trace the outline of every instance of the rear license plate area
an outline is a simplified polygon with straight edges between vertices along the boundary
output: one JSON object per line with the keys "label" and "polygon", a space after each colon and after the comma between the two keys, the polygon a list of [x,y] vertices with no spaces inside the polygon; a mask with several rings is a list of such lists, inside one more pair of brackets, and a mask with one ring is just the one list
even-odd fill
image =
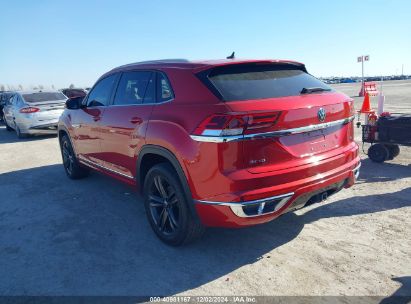
{"label": "rear license plate area", "polygon": [[287,151],[293,155],[299,157],[303,157],[312,155],[324,152],[332,149],[339,146],[339,142],[341,138],[341,126],[337,126],[319,130],[285,136],[280,138],[280,142]]}

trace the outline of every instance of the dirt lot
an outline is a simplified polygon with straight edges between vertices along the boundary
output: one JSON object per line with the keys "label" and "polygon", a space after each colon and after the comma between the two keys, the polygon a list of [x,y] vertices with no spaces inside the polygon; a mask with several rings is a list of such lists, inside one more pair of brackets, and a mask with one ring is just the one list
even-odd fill
{"label": "dirt lot", "polygon": [[[156,239],[146,220],[141,200],[132,188],[96,173],[81,181],[71,181],[64,175],[56,137],[40,137],[22,140],[0,126],[0,295],[9,295],[200,295],[373,295],[378,296],[411,295],[411,148],[403,148],[398,158],[383,164],[373,164],[363,155],[362,171],[357,185],[332,197],[327,201],[284,216],[266,225],[238,230],[210,229],[202,240],[186,248],[169,248]],[[388,111],[411,113],[411,82],[397,81],[384,83]],[[334,86],[350,96],[358,94],[359,84],[346,84]],[[358,109],[360,99],[356,98]]]}

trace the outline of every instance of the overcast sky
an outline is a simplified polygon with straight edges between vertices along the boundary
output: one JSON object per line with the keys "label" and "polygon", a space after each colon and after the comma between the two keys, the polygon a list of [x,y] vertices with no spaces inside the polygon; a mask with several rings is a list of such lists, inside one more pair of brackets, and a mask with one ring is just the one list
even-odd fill
{"label": "overcast sky", "polygon": [[0,0],[0,84],[28,87],[41,84],[47,86],[53,85],[57,88],[66,87],[72,83],[78,86],[91,86],[101,74],[116,66],[137,61],[166,58],[208,59],[223,58],[235,50],[238,58],[268,58],[291,59],[304,62],[309,72],[316,76],[353,76],[361,74],[361,64],[357,63],[357,55],[370,55],[370,61],[365,64],[365,75],[388,75],[401,74],[402,64],[406,74],[411,74],[411,1],[406,0],[344,1],[257,1],[226,1],[222,0],[190,1],[134,1],[130,0],[104,1],[41,1]]}

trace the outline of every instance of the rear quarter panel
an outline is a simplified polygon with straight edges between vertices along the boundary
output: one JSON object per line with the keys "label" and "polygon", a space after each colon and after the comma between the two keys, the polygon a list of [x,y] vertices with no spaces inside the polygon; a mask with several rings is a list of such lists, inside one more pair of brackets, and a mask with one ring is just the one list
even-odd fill
{"label": "rear quarter panel", "polygon": [[[208,116],[217,113],[224,113],[228,111],[227,106],[219,101],[200,81],[190,70],[164,70],[168,77],[173,88],[175,99],[169,102],[155,105],[150,120],[146,135],[146,144],[157,145],[165,148],[175,155],[181,165],[189,183],[194,198],[203,197],[207,191],[203,186],[203,182],[209,181],[214,179],[213,183],[219,189],[218,185],[224,185],[217,179],[220,164],[217,158],[218,152],[216,149],[224,149],[224,145],[205,144],[192,140],[190,136],[195,128]],[[209,182],[207,185],[209,189]]]}

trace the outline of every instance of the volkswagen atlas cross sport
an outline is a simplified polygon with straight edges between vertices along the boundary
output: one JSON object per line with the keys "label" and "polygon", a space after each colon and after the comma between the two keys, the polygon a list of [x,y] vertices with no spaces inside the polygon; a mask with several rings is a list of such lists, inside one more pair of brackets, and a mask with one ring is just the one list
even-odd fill
{"label": "volkswagen atlas cross sport", "polygon": [[298,62],[275,60],[245,60],[231,59],[211,61],[162,60],[130,64],[113,69],[100,78],[85,98],[69,99],[59,122],[58,131],[64,167],[68,177],[75,179],[85,177],[91,168],[138,187],[142,191],[148,220],[156,235],[167,244],[180,245],[196,239],[207,226],[240,227],[268,222],[284,213],[324,199],[342,189],[352,186],[358,176],[360,164],[357,145],[353,139],[353,100],[331,88],[308,73],[304,65]]}

